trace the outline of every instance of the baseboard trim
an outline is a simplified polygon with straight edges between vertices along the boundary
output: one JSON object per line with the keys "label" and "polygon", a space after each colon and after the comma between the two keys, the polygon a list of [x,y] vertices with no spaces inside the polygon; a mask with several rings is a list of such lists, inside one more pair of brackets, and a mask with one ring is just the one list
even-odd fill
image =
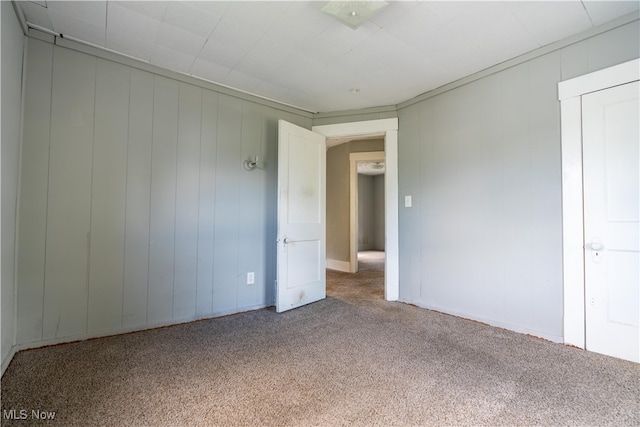
{"label": "baseboard trim", "polygon": [[480,316],[471,316],[465,313],[454,310],[450,310],[405,300],[404,299],[399,302],[401,302],[417,306],[418,307],[440,313],[457,317],[465,320],[469,320],[482,323],[492,327],[495,327],[526,335],[532,336],[536,338],[540,338],[551,342],[563,344],[565,339],[562,336],[548,333],[543,331],[506,322],[498,321]]}
{"label": "baseboard trim", "polygon": [[351,271],[351,266],[349,262],[330,259],[327,259],[326,263],[326,267],[329,269],[335,270],[343,272],[347,272],[347,273]]}
{"label": "baseboard trim", "polygon": [[2,363],[0,369],[0,377],[3,375],[10,364],[13,358],[17,352],[18,350],[16,345],[12,346],[9,352],[6,357],[2,360]]}
{"label": "baseboard trim", "polygon": [[[238,309],[224,310],[201,316],[191,316],[187,318],[175,319],[169,321],[123,328],[115,330],[99,331],[95,332],[45,340],[23,343],[14,346],[10,357],[6,364],[7,366],[15,354],[20,351],[75,342],[120,335],[174,326],[205,320],[213,319],[222,317],[244,313],[262,309],[270,305],[264,304],[242,307]],[[3,360],[2,371],[4,374],[5,364]]]}

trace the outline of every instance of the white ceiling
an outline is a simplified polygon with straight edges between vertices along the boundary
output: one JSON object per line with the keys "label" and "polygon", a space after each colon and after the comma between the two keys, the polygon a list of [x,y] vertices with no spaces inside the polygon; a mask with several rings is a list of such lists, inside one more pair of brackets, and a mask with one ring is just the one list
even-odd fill
{"label": "white ceiling", "polygon": [[355,31],[319,10],[327,2],[289,1],[148,1],[132,2],[110,1],[23,1],[17,2],[22,9],[28,25],[108,49],[169,69],[314,112],[336,111],[397,104],[423,93],[558,40],[574,35],[639,9],[639,1],[464,1],[394,1]]}

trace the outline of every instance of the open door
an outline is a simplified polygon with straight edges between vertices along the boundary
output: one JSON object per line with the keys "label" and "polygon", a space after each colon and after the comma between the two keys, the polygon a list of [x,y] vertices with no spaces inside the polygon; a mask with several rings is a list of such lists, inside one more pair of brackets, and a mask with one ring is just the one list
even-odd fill
{"label": "open door", "polygon": [[278,133],[278,192],[277,251],[276,312],[282,312],[326,298],[326,262],[325,237],[326,231],[325,204],[326,146],[325,137],[280,119]]}

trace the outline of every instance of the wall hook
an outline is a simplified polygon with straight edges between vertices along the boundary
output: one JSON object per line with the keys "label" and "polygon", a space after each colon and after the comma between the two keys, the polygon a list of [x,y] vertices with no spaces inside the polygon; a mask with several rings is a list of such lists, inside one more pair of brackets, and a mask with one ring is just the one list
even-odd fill
{"label": "wall hook", "polygon": [[258,155],[257,157],[256,155],[252,161],[251,158],[250,158],[244,161],[243,164],[244,168],[248,171],[252,171],[253,170],[257,167],[259,159]]}

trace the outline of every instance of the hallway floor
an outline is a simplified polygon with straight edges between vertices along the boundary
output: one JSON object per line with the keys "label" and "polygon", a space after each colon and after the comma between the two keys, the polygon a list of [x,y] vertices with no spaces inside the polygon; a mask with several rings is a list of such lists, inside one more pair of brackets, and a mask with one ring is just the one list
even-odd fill
{"label": "hallway floor", "polygon": [[334,270],[327,270],[327,295],[345,301],[363,302],[366,301],[371,302],[384,300],[384,274],[385,252],[381,251],[362,251],[358,253],[358,273],[347,273]]}

